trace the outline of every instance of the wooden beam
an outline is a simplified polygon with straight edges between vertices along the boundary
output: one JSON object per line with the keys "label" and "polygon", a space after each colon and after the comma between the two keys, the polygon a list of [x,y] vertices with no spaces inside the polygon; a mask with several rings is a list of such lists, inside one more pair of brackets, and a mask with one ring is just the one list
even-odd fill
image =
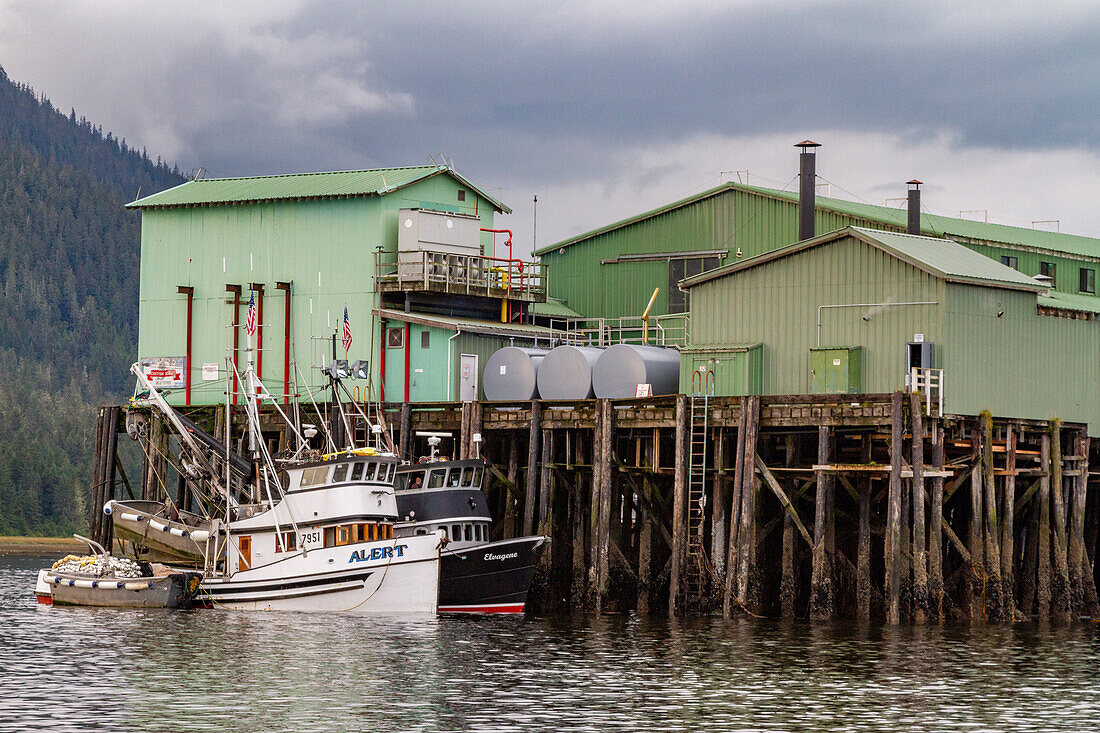
{"label": "wooden beam", "polygon": [[791,502],[779,484],[771,471],[760,456],[756,453],[755,462],[756,468],[764,478],[767,484],[791,517],[796,527],[811,548],[814,546],[814,541]]}

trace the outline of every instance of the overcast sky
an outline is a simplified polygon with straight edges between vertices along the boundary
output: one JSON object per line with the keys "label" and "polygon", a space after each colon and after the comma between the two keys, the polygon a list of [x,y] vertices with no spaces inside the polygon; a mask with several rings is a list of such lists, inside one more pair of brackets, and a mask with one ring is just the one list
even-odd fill
{"label": "overcast sky", "polygon": [[419,164],[443,155],[477,185],[500,195],[516,212],[500,222],[515,229],[521,250],[529,250],[533,233],[532,196],[537,193],[539,246],[705,189],[746,170],[749,183],[780,188],[795,183],[798,140],[820,141],[818,172],[836,197],[879,203],[904,195],[906,179],[925,180],[925,209],[937,214],[986,211],[990,221],[1029,227],[1034,220],[1059,220],[1061,231],[1100,236],[1100,4],[1093,2],[793,2],[789,0],[639,3],[553,2],[265,2],[261,3],[55,2],[0,0],[0,64],[13,79],[30,84],[67,112],[70,107],[135,145],[176,163],[185,171],[202,166],[214,177]]}

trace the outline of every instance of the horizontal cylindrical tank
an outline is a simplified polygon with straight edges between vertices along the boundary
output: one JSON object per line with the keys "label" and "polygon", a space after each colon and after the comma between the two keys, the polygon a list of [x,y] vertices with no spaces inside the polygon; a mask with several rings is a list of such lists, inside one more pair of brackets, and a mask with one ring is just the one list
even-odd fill
{"label": "horizontal cylindrical tank", "polygon": [[592,370],[603,350],[598,348],[563,345],[551,350],[544,358],[538,372],[537,381],[539,394],[542,399],[554,400],[559,399],[585,399],[593,396],[592,379]]}
{"label": "horizontal cylindrical tank", "polygon": [[487,361],[482,378],[482,383],[486,401],[527,401],[537,398],[537,375],[540,365],[549,350],[517,347],[504,347],[493,353]]}
{"label": "horizontal cylindrical tank", "polygon": [[618,344],[605,349],[593,368],[593,387],[596,398],[632,398],[636,396],[637,385],[650,383],[653,395],[676,394],[679,387],[680,352],[675,349],[640,345]]}

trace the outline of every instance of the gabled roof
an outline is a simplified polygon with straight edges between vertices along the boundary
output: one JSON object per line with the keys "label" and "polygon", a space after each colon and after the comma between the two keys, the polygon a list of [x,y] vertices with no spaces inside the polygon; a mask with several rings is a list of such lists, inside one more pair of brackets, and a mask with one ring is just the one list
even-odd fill
{"label": "gabled roof", "polygon": [[1100,297],[1093,295],[1063,292],[1051,289],[1048,293],[1040,295],[1038,299],[1039,305],[1054,308],[1100,314]]}
{"label": "gabled roof", "polygon": [[858,227],[848,227],[843,229],[786,246],[777,250],[711,270],[681,281],[679,286],[684,289],[736,272],[747,269],[850,236],[890,254],[932,275],[951,282],[1039,292],[1047,288],[1034,279],[951,240],[875,230]]}
{"label": "gabled roof", "polygon": [[126,204],[127,208],[149,208],[248,203],[262,201],[369,196],[381,196],[438,175],[448,175],[486,200],[499,212],[511,213],[510,209],[472,184],[448,166],[427,165],[406,167],[349,171],[292,174],[231,178],[197,179]]}
{"label": "gabled roof", "polygon": [[[1100,258],[1100,239],[1089,237],[989,223],[922,213],[921,218],[922,232],[943,236],[950,236],[1008,244],[1090,257]],[[728,182],[697,194],[538,249],[533,254],[539,255],[604,234],[729,191],[745,191],[797,204],[798,192],[779,190]],[[817,208],[905,228],[907,223],[907,210],[818,196],[814,202]]]}

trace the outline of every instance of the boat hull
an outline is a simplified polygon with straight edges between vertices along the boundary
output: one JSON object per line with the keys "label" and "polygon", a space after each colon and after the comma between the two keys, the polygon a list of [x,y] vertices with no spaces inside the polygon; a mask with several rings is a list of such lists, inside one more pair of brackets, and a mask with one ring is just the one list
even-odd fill
{"label": "boat hull", "polygon": [[430,535],[312,550],[305,554],[298,554],[260,568],[237,572],[230,579],[212,577],[203,582],[201,591],[202,601],[214,609],[253,611],[341,612],[363,614],[433,614],[437,612],[440,574],[439,537],[434,533]]}
{"label": "boat hull", "polygon": [[439,613],[523,613],[528,593],[537,565],[545,546],[546,537],[533,536],[500,541],[454,551],[445,551],[442,557],[439,608]]}
{"label": "boat hull", "polygon": [[104,505],[104,513],[111,517],[115,538],[134,543],[139,558],[144,561],[181,565],[202,566],[207,546],[212,533],[212,524],[194,515],[187,515],[192,522],[173,520],[157,514],[163,511],[163,506],[157,502],[143,501],[124,502],[113,500]]}
{"label": "boat hull", "polygon": [[174,608],[185,609],[191,607],[201,579],[201,574],[196,572],[177,572],[162,576],[130,578],[96,577],[71,573],[58,573],[46,571],[40,578],[49,589],[49,600],[44,600],[42,590],[35,590],[40,602],[51,603],[56,606],[75,606],[133,608]]}

